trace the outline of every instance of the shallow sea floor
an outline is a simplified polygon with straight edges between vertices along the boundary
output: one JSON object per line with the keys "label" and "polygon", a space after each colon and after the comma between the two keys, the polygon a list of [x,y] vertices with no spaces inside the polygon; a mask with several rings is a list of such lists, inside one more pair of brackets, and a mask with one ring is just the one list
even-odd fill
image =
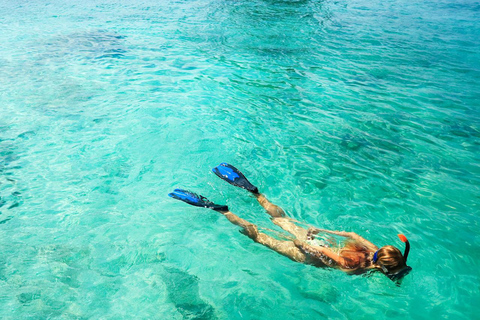
{"label": "shallow sea floor", "polygon": [[[480,4],[476,1],[342,1],[204,0],[182,1],[0,1],[0,319],[348,319],[471,319],[479,316],[480,250],[479,205],[480,197]],[[413,245],[408,261],[414,270],[398,288],[383,275],[355,276],[295,263],[251,241],[219,214],[173,200],[166,195],[176,186],[194,190],[264,228],[274,227],[251,195],[218,179],[210,169],[222,162],[234,164],[273,201],[302,223],[333,229],[355,231],[378,245],[404,246],[395,235],[404,232]]]}

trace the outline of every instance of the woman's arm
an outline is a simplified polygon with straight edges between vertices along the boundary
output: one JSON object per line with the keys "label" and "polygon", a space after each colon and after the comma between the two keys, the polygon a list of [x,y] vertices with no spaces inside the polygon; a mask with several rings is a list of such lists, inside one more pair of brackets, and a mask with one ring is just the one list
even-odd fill
{"label": "woman's arm", "polygon": [[378,250],[378,247],[374,245],[374,244],[355,233],[354,232],[336,231],[314,228],[310,228],[309,233],[317,234],[320,232],[322,232],[350,238],[364,245],[368,248],[372,250]]}

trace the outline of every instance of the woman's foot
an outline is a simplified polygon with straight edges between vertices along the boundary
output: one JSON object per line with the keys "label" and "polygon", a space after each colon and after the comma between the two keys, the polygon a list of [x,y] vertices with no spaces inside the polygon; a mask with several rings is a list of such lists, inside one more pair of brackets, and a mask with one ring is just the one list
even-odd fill
{"label": "woman's foot", "polygon": [[221,212],[228,212],[228,206],[224,205],[219,205],[214,203],[210,201],[206,198],[202,196],[192,192],[182,189],[176,189],[172,192],[167,195],[173,198],[182,201],[194,206],[207,208],[210,209]]}
{"label": "woman's foot", "polygon": [[219,177],[224,180],[233,185],[247,190],[254,194],[258,194],[258,190],[256,186],[252,185],[248,180],[238,169],[233,166],[226,163],[222,163],[211,170]]}

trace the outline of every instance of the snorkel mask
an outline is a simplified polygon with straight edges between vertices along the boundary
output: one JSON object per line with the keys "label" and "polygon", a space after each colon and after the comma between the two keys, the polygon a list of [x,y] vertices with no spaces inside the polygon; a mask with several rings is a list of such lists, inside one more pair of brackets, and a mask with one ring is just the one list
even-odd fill
{"label": "snorkel mask", "polygon": [[[388,271],[388,270],[384,265],[380,264],[381,267],[384,273],[390,280],[394,281],[398,281],[400,280],[409,273],[412,269],[410,266],[406,266],[402,269],[394,273]],[[398,234],[398,236],[402,242],[404,242],[406,246],[405,245],[405,250],[403,255],[405,263],[407,262],[407,258],[410,250],[410,245],[408,239],[402,234]],[[378,249],[374,254],[373,258],[373,262],[377,264],[378,258]]]}

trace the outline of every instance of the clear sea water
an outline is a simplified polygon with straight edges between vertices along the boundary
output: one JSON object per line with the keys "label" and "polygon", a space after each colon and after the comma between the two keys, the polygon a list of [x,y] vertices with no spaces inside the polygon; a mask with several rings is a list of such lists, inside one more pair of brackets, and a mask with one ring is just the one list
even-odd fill
{"label": "clear sea water", "polygon": [[[118,1],[18,1],[0,0],[0,319],[17,319],[470,319],[480,317],[480,246],[479,207],[480,195],[480,2],[471,0],[299,1],[264,0]],[[234,164],[274,202],[282,206],[291,216],[309,225],[357,232],[378,245],[392,244],[404,248],[395,234],[405,233],[413,246],[408,262],[414,269],[399,288],[382,275],[355,276],[296,263],[251,241],[219,214],[167,198],[167,193],[179,186],[202,194],[266,229],[273,225],[252,196],[218,179],[210,169],[222,162]]]}

